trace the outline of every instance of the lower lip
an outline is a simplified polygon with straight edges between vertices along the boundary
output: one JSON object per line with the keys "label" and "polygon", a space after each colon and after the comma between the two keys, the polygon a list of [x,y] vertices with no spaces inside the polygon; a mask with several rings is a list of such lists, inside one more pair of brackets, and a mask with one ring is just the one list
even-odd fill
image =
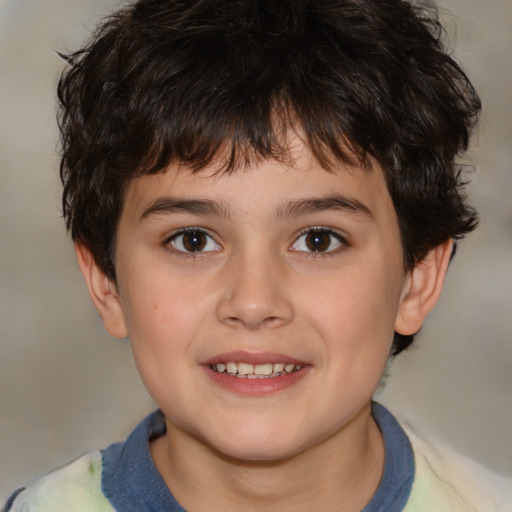
{"label": "lower lip", "polygon": [[217,372],[213,370],[208,366],[202,366],[208,376],[214,383],[231,392],[243,395],[262,396],[274,394],[293,386],[305,377],[312,367],[307,365],[292,373],[270,378],[260,379],[255,379],[241,378],[230,374]]}

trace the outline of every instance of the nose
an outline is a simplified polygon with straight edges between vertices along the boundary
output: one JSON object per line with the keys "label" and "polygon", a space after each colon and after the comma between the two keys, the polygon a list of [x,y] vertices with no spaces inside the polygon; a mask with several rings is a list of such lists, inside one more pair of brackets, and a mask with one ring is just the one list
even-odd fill
{"label": "nose", "polygon": [[225,268],[223,292],[218,302],[217,309],[217,318],[223,323],[231,327],[243,327],[250,330],[256,330],[264,327],[269,328],[276,328],[287,324],[293,319],[293,307],[287,289],[286,271],[277,259],[269,255],[258,253],[251,255],[247,254],[234,257],[232,262]]}

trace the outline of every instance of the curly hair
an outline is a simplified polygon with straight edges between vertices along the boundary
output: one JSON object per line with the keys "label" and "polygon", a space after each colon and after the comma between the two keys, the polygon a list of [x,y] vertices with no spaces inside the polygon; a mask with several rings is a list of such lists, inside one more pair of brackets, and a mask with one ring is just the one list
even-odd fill
{"label": "curly hair", "polygon": [[[466,149],[480,110],[480,100],[464,72],[443,47],[443,30],[434,7],[402,0],[138,0],[104,20],[84,48],[65,57],[69,64],[60,78],[58,89],[62,150],[63,214],[73,239],[87,246],[106,275],[115,280],[114,258],[116,231],[126,187],[133,177],[164,171],[170,164],[181,163],[198,172],[220,155],[223,163],[219,172],[232,172],[264,159],[285,159],[288,130],[297,130],[320,165],[330,170],[342,163],[358,163],[369,170],[371,158],[381,165],[398,218],[406,270],[412,269],[433,247],[451,238],[460,239],[477,225],[477,213],[467,205],[455,157]],[[414,337],[395,334],[393,353],[398,353],[410,344]]]}

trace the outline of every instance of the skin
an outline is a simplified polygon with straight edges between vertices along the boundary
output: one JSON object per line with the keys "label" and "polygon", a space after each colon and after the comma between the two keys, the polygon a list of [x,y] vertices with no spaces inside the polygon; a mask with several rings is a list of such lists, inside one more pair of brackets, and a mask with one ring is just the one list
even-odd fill
{"label": "skin", "polygon": [[[304,510],[362,510],[378,487],[384,462],[382,437],[370,414],[371,400],[388,359],[394,331],[408,334],[416,332],[439,297],[449,258],[450,242],[437,247],[412,271],[405,274],[397,217],[380,168],[376,164],[371,172],[343,167],[332,173],[323,170],[300,143],[295,144],[293,166],[266,160],[253,168],[230,175],[214,175],[215,167],[194,174],[185,168],[172,168],[161,174],[138,178],[129,184],[117,233],[115,263],[118,283],[111,283],[96,265],[87,248],[77,244],[78,259],[92,297],[109,333],[117,337],[129,336],[135,360],[144,384],[166,417],[168,433],[151,444],[151,451],[156,465],[173,494],[187,510]],[[249,393],[218,384],[207,362],[232,351],[242,352],[239,359],[277,354],[304,363],[299,379],[283,389],[255,388]],[[200,252],[186,251],[195,236],[181,234],[185,228],[201,229]],[[310,243],[319,234],[324,244],[316,252]]]}

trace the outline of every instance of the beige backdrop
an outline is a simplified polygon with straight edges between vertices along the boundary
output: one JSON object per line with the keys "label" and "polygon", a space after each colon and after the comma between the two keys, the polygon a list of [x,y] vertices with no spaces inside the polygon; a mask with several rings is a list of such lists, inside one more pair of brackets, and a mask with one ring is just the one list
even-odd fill
{"label": "beige backdrop", "polygon": [[[112,0],[0,0],[0,501],[12,488],[81,454],[125,437],[141,416],[154,407],[135,373],[127,343],[108,338],[91,306],[60,217],[56,151],[57,136],[54,118],[54,86],[62,62],[54,51],[74,50],[100,15],[108,13],[114,4]],[[470,157],[477,167],[470,193],[482,216],[481,228],[463,244],[449,275],[445,293],[418,341],[417,347],[396,361],[381,400],[428,431],[494,469],[512,475],[512,192],[511,147],[512,137],[512,0],[442,0],[441,4],[457,16],[442,11],[451,35],[457,35],[455,57],[465,66],[483,98],[484,110],[479,138]]]}

